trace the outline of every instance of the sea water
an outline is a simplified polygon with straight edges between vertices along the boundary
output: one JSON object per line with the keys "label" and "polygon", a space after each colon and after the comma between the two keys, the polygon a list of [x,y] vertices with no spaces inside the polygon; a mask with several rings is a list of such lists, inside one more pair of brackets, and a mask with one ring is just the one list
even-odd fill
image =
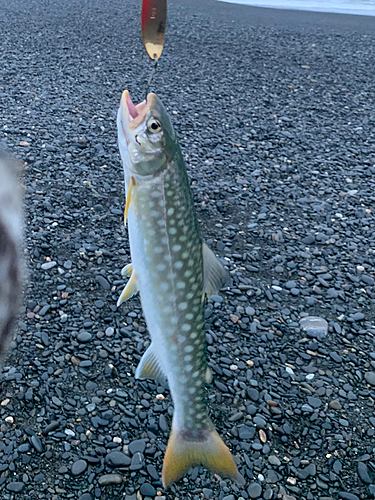
{"label": "sea water", "polygon": [[301,10],[308,11],[323,12],[340,13],[360,15],[375,16],[375,0],[218,0],[232,3],[262,7],[280,9]]}

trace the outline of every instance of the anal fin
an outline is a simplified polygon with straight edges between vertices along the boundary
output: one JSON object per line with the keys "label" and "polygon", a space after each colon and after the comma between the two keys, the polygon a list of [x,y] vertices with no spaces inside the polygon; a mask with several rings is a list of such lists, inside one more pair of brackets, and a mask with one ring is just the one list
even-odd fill
{"label": "anal fin", "polygon": [[160,365],[153,343],[151,344],[142,357],[140,362],[136,370],[135,377],[137,379],[151,378],[157,381],[162,384],[165,384],[166,380],[166,377]]}
{"label": "anal fin", "polygon": [[117,302],[117,307],[118,307],[124,302],[130,298],[138,292],[138,285],[136,275],[133,273],[130,278],[128,282],[122,292]]}

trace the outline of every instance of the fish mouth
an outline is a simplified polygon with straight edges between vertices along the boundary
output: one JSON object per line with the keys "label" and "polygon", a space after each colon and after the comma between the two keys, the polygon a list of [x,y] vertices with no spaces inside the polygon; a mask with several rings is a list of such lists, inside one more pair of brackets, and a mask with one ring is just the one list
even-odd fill
{"label": "fish mouth", "polygon": [[131,130],[135,130],[144,122],[149,111],[150,111],[152,99],[153,94],[149,94],[145,100],[136,105],[133,103],[128,90],[125,90],[122,95],[121,104],[120,108],[121,112],[123,130],[126,137],[128,132]]}

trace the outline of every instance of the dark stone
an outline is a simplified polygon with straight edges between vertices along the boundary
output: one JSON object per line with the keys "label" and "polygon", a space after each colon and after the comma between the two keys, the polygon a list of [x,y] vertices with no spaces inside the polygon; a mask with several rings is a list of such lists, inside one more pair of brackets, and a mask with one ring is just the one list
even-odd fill
{"label": "dark stone", "polygon": [[128,466],[131,464],[131,460],[129,456],[119,451],[113,451],[108,454],[105,458],[106,463],[111,467],[121,467]]}
{"label": "dark stone", "polygon": [[140,488],[140,492],[143,496],[154,497],[156,497],[155,496],[157,492],[155,488],[149,483],[146,482],[142,484]]}
{"label": "dark stone", "polygon": [[80,459],[72,464],[71,472],[73,476],[77,476],[83,473],[87,468],[87,462],[84,460]]}

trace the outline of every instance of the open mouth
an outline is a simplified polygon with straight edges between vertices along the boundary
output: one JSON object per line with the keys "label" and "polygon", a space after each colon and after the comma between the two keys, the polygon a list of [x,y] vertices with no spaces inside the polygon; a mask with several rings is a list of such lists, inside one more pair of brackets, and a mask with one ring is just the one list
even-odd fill
{"label": "open mouth", "polygon": [[122,96],[121,105],[123,121],[123,126],[131,129],[135,129],[140,125],[143,120],[145,116],[145,111],[149,105],[146,100],[136,105],[132,102],[129,91],[125,90]]}

